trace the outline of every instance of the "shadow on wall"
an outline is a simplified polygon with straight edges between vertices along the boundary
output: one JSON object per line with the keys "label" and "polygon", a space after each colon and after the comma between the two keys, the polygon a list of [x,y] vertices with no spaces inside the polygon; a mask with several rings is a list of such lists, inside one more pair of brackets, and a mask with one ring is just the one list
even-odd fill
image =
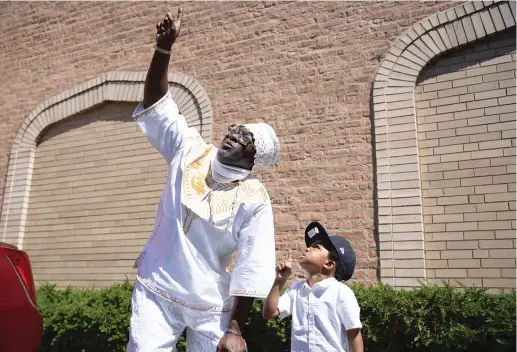
{"label": "shadow on wall", "polygon": [[[46,127],[39,136],[37,143],[38,146],[43,143],[47,142],[65,133],[69,133],[75,130],[85,127],[104,122],[132,122],[133,120],[131,114],[122,114],[112,113],[122,104],[126,105],[125,111],[131,111],[136,105],[136,103],[104,102],[98,105],[97,105],[61,120]],[[98,109],[99,113],[92,114],[91,111]],[[102,136],[103,132],[99,131],[99,136]]]}
{"label": "shadow on wall", "polygon": [[[511,28],[501,32],[497,32],[483,39],[470,44],[458,47],[451,51],[445,52],[431,60],[425,68],[421,72],[416,81],[416,86],[424,81],[442,74],[458,71],[474,67],[478,63],[481,67],[484,62],[488,61],[500,56],[511,54],[516,52],[516,35],[515,28]],[[488,50],[490,45],[494,40],[508,42],[505,46],[492,50]],[[465,55],[458,55],[460,52]]]}

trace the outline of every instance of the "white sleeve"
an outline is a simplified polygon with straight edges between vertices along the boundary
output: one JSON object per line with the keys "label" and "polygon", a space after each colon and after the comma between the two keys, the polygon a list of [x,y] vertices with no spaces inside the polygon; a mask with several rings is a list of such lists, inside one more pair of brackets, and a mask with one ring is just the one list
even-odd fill
{"label": "white sleeve", "polygon": [[185,118],[180,114],[178,108],[172,99],[169,90],[164,97],[150,107],[144,109],[143,102],[140,102],[133,113],[133,117],[136,121],[139,127],[154,148],[157,149],[169,164],[173,158],[176,152],[180,150],[183,142],[184,135],[188,128]]}
{"label": "white sleeve", "polygon": [[230,296],[244,296],[265,299],[274,283],[276,259],[275,253],[274,224],[271,203],[269,202],[261,204],[251,217],[244,222],[239,232],[238,249],[236,262],[232,274],[230,286]]}
{"label": "white sleeve", "polygon": [[279,318],[282,319],[292,315],[293,309],[293,295],[295,294],[296,290],[293,285],[285,291],[283,295],[279,298],[278,306],[277,309],[279,313]]}
{"label": "white sleeve", "polygon": [[349,287],[342,283],[343,287],[340,292],[337,308],[338,314],[346,330],[358,329],[362,328],[362,324],[360,320],[360,308],[354,293]]}

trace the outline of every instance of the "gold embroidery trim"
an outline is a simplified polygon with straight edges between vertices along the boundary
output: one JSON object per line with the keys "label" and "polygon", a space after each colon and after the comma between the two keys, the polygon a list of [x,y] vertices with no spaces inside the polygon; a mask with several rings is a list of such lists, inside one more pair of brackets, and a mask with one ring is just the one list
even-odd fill
{"label": "gold embroidery trim", "polygon": [[170,92],[168,90],[167,94],[154,104],[135,115],[133,118],[135,121],[142,117],[146,116],[165,105],[165,104],[169,102],[169,98],[171,97]]}
{"label": "gold embroidery trim", "polygon": [[138,276],[137,277],[138,281],[140,281],[144,287],[151,291],[155,294],[168,301],[179,304],[188,308],[202,311],[215,312],[227,312],[231,311],[231,307],[210,307],[192,306],[181,300],[171,297],[157,289],[151,284],[146,282],[148,280]]}
{"label": "gold embroidery trim", "polygon": [[246,290],[231,290],[230,293],[230,295],[239,296],[252,297],[263,298],[267,297],[268,293],[268,292],[261,291],[263,292],[252,290],[254,291]]}
{"label": "gold embroidery trim", "polygon": [[[229,230],[236,209],[243,203],[270,203],[269,197],[263,185],[257,179],[252,176],[238,182],[230,183],[218,183],[212,176],[210,162],[211,164],[212,147],[207,146],[201,154],[193,160],[190,161],[193,146],[187,154],[182,183],[184,200],[182,202],[186,213],[183,219],[183,228],[185,235],[190,230],[194,221],[201,218],[206,219],[216,228],[225,232]],[[216,226],[217,220],[215,220],[222,215],[219,219],[221,227]]]}
{"label": "gold embroidery trim", "polygon": [[186,214],[183,223],[183,231],[185,235],[188,233],[192,225],[193,221],[197,220],[199,217],[196,213],[192,212],[192,210],[187,207],[184,207],[186,211]]}

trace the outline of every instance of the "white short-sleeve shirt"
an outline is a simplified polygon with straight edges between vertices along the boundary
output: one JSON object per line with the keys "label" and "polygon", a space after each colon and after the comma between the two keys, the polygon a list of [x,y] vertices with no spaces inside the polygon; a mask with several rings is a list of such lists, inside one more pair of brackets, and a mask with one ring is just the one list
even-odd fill
{"label": "white short-sleeve shirt", "polygon": [[313,352],[317,351],[334,352],[349,352],[349,346],[347,338],[347,330],[362,328],[360,317],[360,309],[354,293],[349,287],[333,278],[328,278],[309,287],[305,280],[296,283],[286,290],[279,300],[278,307],[280,320],[292,314],[291,343],[291,352]]}
{"label": "white short-sleeve shirt", "polygon": [[[137,260],[138,272],[137,279],[149,289],[167,299],[195,309],[214,311],[230,311],[232,304],[232,296],[248,296],[262,299],[266,297],[274,281],[275,256],[274,227],[271,203],[264,186],[252,175],[242,181],[228,184],[218,183],[211,177],[210,162],[217,152],[217,148],[204,142],[196,130],[187,126],[185,119],[179,112],[169,93],[164,97],[147,109],[140,103],[133,114],[134,119],[151,144],[159,151],[169,166],[167,182],[159,202],[155,224],[150,238]],[[232,273],[227,270],[236,249],[238,253]]]}

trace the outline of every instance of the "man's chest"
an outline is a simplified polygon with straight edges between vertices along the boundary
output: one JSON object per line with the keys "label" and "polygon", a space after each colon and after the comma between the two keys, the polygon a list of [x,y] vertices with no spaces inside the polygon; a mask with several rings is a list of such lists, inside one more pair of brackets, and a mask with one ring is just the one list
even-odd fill
{"label": "man's chest", "polygon": [[261,185],[259,181],[252,177],[233,182],[224,183],[216,181],[212,174],[212,159],[216,157],[217,149],[212,146],[207,146],[202,149],[198,148],[187,152],[184,158],[181,186],[181,203],[184,215],[183,222],[187,231],[191,222],[200,219],[216,230],[226,232],[233,232],[232,227],[239,224],[248,216],[252,215],[254,205],[266,203],[269,199],[265,190]]}
{"label": "man's chest", "polygon": [[243,193],[242,181],[227,183],[219,183],[213,178],[211,168],[211,160],[214,156],[214,150],[207,150],[206,153],[199,158],[189,162],[188,157],[184,166],[181,188],[182,190],[183,225],[185,234],[189,232],[193,222],[200,221],[217,231],[228,232],[233,232],[232,229],[235,219],[243,215],[241,207],[244,203],[245,197]]}

